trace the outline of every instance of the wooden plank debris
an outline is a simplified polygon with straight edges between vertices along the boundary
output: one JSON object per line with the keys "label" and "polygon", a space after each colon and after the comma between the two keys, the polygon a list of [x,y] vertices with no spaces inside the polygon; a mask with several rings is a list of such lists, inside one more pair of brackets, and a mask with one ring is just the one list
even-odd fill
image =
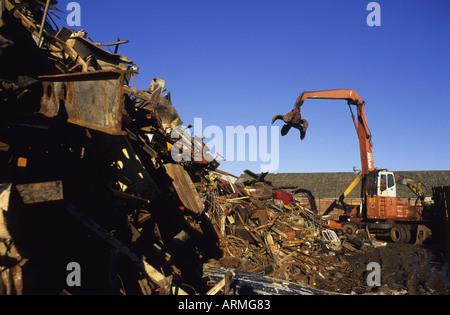
{"label": "wooden plank debris", "polygon": [[185,209],[192,212],[197,215],[199,215],[204,211],[204,206],[194,185],[189,174],[187,173],[181,165],[168,163],[164,165],[164,167],[167,173],[173,181],[173,185]]}

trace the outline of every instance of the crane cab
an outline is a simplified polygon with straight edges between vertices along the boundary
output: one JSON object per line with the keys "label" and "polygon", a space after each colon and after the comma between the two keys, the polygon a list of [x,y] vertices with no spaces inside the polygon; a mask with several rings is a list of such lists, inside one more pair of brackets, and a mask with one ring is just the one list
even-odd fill
{"label": "crane cab", "polygon": [[396,190],[396,185],[394,175],[392,172],[380,171],[378,174],[377,195],[383,197],[397,197]]}
{"label": "crane cab", "polygon": [[396,184],[394,174],[393,172],[383,171],[376,170],[369,173],[367,177],[367,195],[371,196],[390,197],[397,197],[396,188]]}
{"label": "crane cab", "polygon": [[366,209],[365,217],[369,219],[381,219],[408,220],[417,219],[417,213],[413,207],[409,205],[407,201],[401,201],[397,199],[396,183],[394,174],[393,172],[376,170],[369,173],[367,177],[367,193],[365,196],[365,211]]}
{"label": "crane cab", "polygon": [[367,218],[378,219],[392,218],[397,216],[397,202],[396,195],[397,197],[395,178],[393,172],[383,171],[376,170],[368,174],[366,202],[366,206]]}

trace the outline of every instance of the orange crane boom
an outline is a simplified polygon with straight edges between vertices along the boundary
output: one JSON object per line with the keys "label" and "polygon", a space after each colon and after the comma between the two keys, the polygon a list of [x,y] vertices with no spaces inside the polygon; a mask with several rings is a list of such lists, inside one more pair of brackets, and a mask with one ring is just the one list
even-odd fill
{"label": "orange crane boom", "polygon": [[[369,172],[375,170],[373,158],[371,135],[367,123],[364,107],[365,103],[359,95],[353,89],[336,89],[334,90],[330,90],[303,92],[298,98],[295,104],[295,108],[289,113],[285,115],[277,115],[273,118],[272,123],[279,119],[281,119],[287,123],[283,128],[282,133],[283,137],[289,131],[290,127],[294,127],[300,130],[301,134],[301,139],[304,139],[306,131],[308,127],[307,121],[301,118],[300,109],[306,99],[327,99],[346,100],[352,113],[352,117],[357,133],[359,139],[361,160],[362,172],[365,176]],[[356,120],[350,105],[355,105],[357,108],[357,118]]]}

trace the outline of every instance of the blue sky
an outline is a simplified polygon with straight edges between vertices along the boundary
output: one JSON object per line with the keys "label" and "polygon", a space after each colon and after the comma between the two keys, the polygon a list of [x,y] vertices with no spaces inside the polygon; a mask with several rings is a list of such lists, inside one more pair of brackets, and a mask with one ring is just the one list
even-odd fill
{"label": "blue sky", "polygon": [[[147,89],[153,77],[158,77],[167,81],[166,88],[171,91],[173,103],[186,125],[193,123],[195,118],[203,118],[203,126],[214,125],[224,129],[228,126],[271,126],[271,119],[276,114],[285,114],[291,110],[299,94],[304,91],[344,88],[353,89],[366,101],[367,120],[373,135],[375,167],[393,170],[450,170],[450,103],[449,99],[450,81],[450,2],[446,0],[400,0],[378,1],[381,8],[381,27],[369,27],[366,22],[368,0],[288,0],[272,1],[236,0],[107,1],[93,1],[81,0],[81,26],[95,42],[112,42],[118,38],[130,40],[129,44],[121,46],[119,52],[134,61],[141,70],[136,82],[139,89]],[[308,100],[302,108],[302,115],[310,124],[306,139],[301,142],[296,129],[279,139],[279,166],[277,172],[351,172],[354,166],[360,169],[360,157],[356,133],[345,101]],[[229,162],[221,162],[221,169],[239,175],[246,169],[259,173],[261,162]],[[65,10],[68,1],[59,1],[58,8]],[[59,14],[63,21],[67,15]]]}

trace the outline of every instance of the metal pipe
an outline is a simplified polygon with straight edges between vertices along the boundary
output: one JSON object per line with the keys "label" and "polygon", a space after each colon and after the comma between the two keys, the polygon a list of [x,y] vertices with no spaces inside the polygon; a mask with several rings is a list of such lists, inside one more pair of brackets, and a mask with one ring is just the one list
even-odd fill
{"label": "metal pipe", "polygon": [[44,28],[44,27],[48,13],[50,5],[51,0],[47,0],[44,12],[43,18],[41,24],[39,35],[39,48],[41,48],[43,43],[42,36]]}
{"label": "metal pipe", "polygon": [[115,46],[117,45],[129,43],[129,40],[118,40],[118,41],[111,43],[94,43],[94,45],[99,46]]}

